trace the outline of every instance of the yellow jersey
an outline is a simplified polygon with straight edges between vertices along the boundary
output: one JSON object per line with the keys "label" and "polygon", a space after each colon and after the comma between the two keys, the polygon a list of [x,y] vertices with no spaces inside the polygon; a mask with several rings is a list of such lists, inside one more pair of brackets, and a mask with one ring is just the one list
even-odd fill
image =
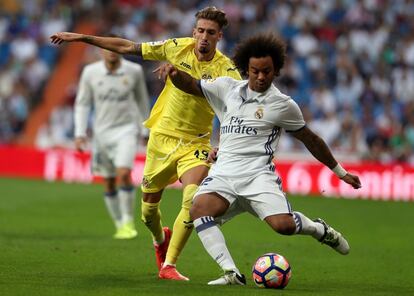
{"label": "yellow jersey", "polygon": [[[182,91],[175,87],[168,77],[163,89],[151,111],[150,117],[143,124],[152,131],[188,140],[193,140],[199,136],[209,134],[199,140],[208,143],[212,129],[212,121],[214,113],[206,99],[189,94]],[[240,80],[241,76],[230,59],[216,49],[216,51],[213,59],[209,61],[198,61],[194,51],[195,47],[195,38],[175,38],[163,41],[142,43],[142,55],[145,60],[153,60],[166,61],[197,79],[207,79],[216,78],[222,76],[228,76]]]}

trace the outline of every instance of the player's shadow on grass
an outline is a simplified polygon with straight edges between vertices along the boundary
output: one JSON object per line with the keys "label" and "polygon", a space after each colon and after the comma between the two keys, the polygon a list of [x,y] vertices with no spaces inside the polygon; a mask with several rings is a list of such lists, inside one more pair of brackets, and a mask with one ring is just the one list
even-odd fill
{"label": "player's shadow on grass", "polygon": [[[157,275],[152,273],[142,274],[143,273],[138,274],[134,273],[110,274],[80,275],[72,278],[71,283],[68,283],[67,288],[70,289],[83,291],[87,291],[93,294],[93,295],[100,290],[108,290],[114,292],[114,293],[119,292],[123,295],[129,294],[134,295],[177,295],[171,292],[176,292],[182,289],[182,288],[191,290],[194,289],[194,285],[192,285],[188,282],[168,281],[158,279]],[[175,287],[179,290],[174,290]]]}

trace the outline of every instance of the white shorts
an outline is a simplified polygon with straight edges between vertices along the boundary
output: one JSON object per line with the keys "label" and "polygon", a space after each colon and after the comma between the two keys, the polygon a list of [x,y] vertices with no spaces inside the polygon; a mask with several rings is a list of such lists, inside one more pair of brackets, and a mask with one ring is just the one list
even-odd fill
{"label": "white shorts", "polygon": [[132,169],[137,149],[138,142],[136,133],[128,133],[110,141],[106,141],[95,139],[94,142],[92,156],[92,174],[100,176],[107,178],[110,177],[116,177],[116,168],[128,168]]}
{"label": "white shorts", "polygon": [[237,178],[229,178],[211,174],[204,179],[194,197],[195,200],[201,194],[214,192],[226,199],[230,203],[229,207],[224,215],[215,219],[217,223],[222,224],[229,220],[235,216],[244,212],[248,212],[262,220],[271,215],[290,213],[292,212],[291,207],[282,189],[281,180],[274,172],[268,172],[253,177]]}

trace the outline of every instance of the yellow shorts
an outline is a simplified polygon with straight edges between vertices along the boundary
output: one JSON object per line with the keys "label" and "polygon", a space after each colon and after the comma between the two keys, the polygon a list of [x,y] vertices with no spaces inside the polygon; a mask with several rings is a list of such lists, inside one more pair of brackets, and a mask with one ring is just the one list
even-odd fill
{"label": "yellow shorts", "polygon": [[147,147],[146,159],[141,187],[142,191],[148,193],[158,192],[176,181],[188,170],[201,165],[209,167],[210,166],[206,161],[209,152],[211,148],[210,143],[201,142],[197,138],[197,141],[185,141],[178,138],[157,133],[151,133],[149,139]]}

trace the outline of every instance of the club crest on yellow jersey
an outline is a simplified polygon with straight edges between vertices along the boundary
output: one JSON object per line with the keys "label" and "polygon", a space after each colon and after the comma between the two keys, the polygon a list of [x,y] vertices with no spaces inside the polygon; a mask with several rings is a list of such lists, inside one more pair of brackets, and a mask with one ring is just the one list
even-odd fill
{"label": "club crest on yellow jersey", "polygon": [[159,41],[152,41],[147,43],[151,46],[160,46],[164,44],[164,42],[165,44],[167,40],[163,40]]}
{"label": "club crest on yellow jersey", "polygon": [[151,183],[148,177],[147,176],[143,176],[142,182],[142,186],[145,188],[149,188],[150,183]]}

